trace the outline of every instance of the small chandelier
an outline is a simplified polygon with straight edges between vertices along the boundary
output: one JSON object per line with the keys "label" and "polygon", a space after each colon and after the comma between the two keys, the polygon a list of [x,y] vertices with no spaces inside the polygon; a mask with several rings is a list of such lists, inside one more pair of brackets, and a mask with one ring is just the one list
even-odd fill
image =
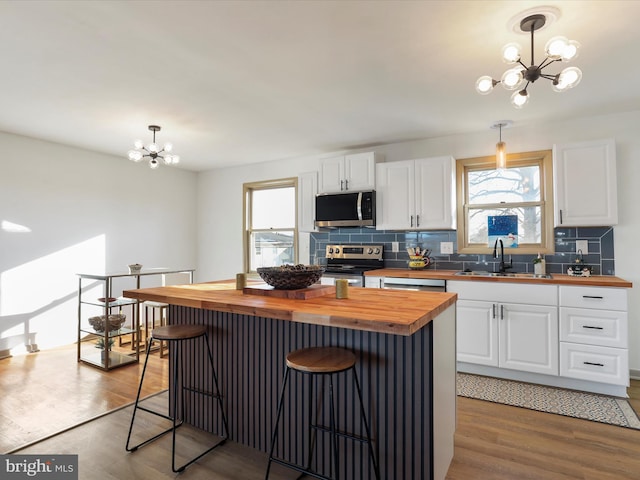
{"label": "small chandelier", "polygon": [[165,143],[162,149],[160,147],[156,142],[155,134],[162,129],[161,127],[156,125],[149,125],[148,129],[153,132],[153,141],[145,147],[141,140],[136,140],[134,143],[135,149],[129,150],[128,154],[128,158],[135,162],[139,162],[145,157],[149,157],[149,167],[152,169],[157,169],[160,163],[159,159],[163,160],[165,165],[170,165],[179,163],[180,159],[179,155],[172,155],[167,152],[171,152],[173,147],[171,143]]}
{"label": "small chandelier", "polygon": [[[521,46],[515,43],[510,43],[504,46],[502,52],[504,62],[518,65],[505,71],[500,80],[496,80],[489,76],[481,76],[476,82],[476,91],[483,95],[490,93],[497,84],[501,83],[506,90],[516,90],[511,97],[511,103],[517,108],[521,108],[528,103],[529,97],[528,90],[529,84],[533,83],[541,77],[552,81],[552,89],[558,93],[574,87],[581,81],[582,73],[578,67],[568,67],[557,74],[549,74],[543,73],[543,69],[555,62],[561,61],[567,62],[577,57],[579,47],[579,43],[560,36],[550,39],[545,46],[546,58],[538,65],[534,64],[534,32],[544,26],[546,22],[546,16],[542,14],[536,14],[525,17],[520,23],[520,29],[524,32],[530,32],[531,40],[531,66],[526,66],[521,60]],[[524,88],[519,87],[526,81]]]}

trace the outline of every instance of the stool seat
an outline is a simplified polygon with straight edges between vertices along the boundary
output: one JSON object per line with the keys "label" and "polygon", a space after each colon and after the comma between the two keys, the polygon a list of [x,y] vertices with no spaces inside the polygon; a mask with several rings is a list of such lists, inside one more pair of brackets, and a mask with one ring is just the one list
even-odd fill
{"label": "stool seat", "polygon": [[286,357],[286,365],[291,368],[299,371],[311,373],[337,373],[352,368],[356,362],[356,358],[355,354],[342,348],[332,347],[310,347],[290,352]]}
{"label": "stool seat", "polygon": [[152,338],[156,340],[183,340],[196,338],[205,334],[207,330],[206,326],[202,325],[171,325],[167,326],[163,326],[154,328],[151,333]]}

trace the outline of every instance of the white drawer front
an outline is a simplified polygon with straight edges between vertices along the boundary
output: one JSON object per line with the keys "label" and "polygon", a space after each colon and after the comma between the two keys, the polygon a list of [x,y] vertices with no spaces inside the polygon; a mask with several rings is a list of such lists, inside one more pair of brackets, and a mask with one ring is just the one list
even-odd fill
{"label": "white drawer front", "polygon": [[623,348],[628,348],[628,324],[626,312],[560,307],[560,341]]}
{"label": "white drawer front", "polygon": [[560,342],[560,376],[568,377],[610,384],[629,386],[628,351],[623,349]]}
{"label": "white drawer front", "polygon": [[553,306],[558,304],[558,287],[555,285],[546,285],[518,284],[506,282],[485,282],[481,280],[469,280],[465,281],[447,281],[447,291],[451,292],[458,293],[459,299],[511,303],[542,305],[549,305]]}
{"label": "white drawer front", "polygon": [[627,311],[627,289],[622,288],[604,287],[591,287],[559,286],[559,303],[561,307],[571,307],[610,310],[614,310]]}

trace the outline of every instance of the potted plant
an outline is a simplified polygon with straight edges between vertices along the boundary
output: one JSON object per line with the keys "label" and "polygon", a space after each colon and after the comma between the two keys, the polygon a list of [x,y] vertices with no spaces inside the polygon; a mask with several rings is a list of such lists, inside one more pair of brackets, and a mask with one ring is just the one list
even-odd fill
{"label": "potted plant", "polygon": [[96,342],[95,348],[102,350],[101,355],[101,356],[103,363],[106,357],[106,356],[111,349],[115,341],[111,338],[108,339],[108,344],[106,352],[105,349],[105,344],[104,337],[99,337]]}
{"label": "potted plant", "polygon": [[544,259],[539,252],[537,257],[533,259],[534,269],[534,274],[537,275],[545,275],[546,266],[545,263],[545,259]]}

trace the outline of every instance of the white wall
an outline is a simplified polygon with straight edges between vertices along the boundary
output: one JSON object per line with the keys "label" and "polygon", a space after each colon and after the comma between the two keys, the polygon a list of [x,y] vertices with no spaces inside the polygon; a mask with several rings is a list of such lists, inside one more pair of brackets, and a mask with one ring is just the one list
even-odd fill
{"label": "white wall", "polygon": [[[23,350],[25,341],[38,344],[40,348],[76,342],[78,273],[126,271],[128,264],[137,262],[149,267],[192,268],[196,266],[196,173],[165,167],[152,172],[145,164],[135,164],[129,160],[20,136],[0,133],[2,152],[0,159],[0,223],[0,274],[0,350],[12,349],[13,354]],[[16,231],[15,224],[26,231]]]}
{"label": "white wall", "polygon": [[[507,145],[507,152],[528,151],[551,148],[554,143],[570,142],[611,137],[616,139],[618,172],[619,224],[614,230],[617,275],[634,283],[634,288],[629,291],[631,368],[640,371],[640,297],[637,293],[640,286],[640,262],[636,240],[640,235],[640,189],[640,137],[640,111],[622,114],[587,118],[561,123],[550,123],[528,126],[518,126],[504,130],[502,136]],[[294,176],[300,173],[318,169],[317,157],[278,161],[262,164],[214,170],[200,174],[198,180],[199,223],[198,238],[198,277],[200,281],[231,278],[242,269],[242,184],[246,182]],[[495,150],[497,132],[487,128],[487,132],[392,144],[374,148],[378,152],[383,153],[388,161],[393,161],[450,154],[457,158],[491,155]]]}

